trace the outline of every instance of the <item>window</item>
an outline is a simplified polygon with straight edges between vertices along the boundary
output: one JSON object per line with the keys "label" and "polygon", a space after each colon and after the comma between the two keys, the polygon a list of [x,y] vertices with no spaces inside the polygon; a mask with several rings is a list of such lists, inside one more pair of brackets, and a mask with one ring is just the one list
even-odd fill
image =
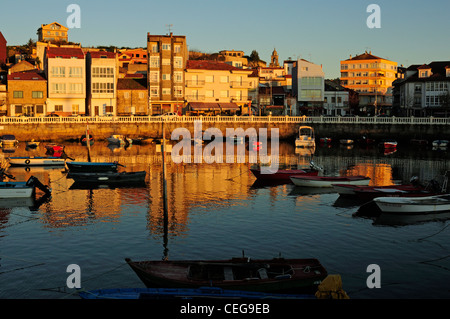
{"label": "window", "polygon": [[159,82],[159,71],[151,71],[150,74],[150,82]]}
{"label": "window", "polygon": [[221,76],[220,78],[220,82],[223,83],[228,83],[229,79],[229,77],[227,76]]}
{"label": "window", "polygon": [[322,78],[320,77],[302,77],[300,81],[301,81],[301,86],[321,86],[322,84]]}
{"label": "window", "polygon": [[183,72],[176,71],[175,73],[174,71],[174,82],[177,83],[182,83],[183,81]]}
{"label": "window", "polygon": [[338,97],[338,101],[337,99],[338,103],[342,103],[342,97]]}
{"label": "window", "polygon": [[93,83],[92,86],[92,93],[114,93],[114,83]]}
{"label": "window", "polygon": [[69,93],[77,93],[75,94],[83,93],[83,85],[80,83],[70,83],[69,89]]}
{"label": "window", "polygon": [[24,112],[23,111],[22,105],[15,105],[15,112],[16,114],[20,114]]}
{"label": "window", "polygon": [[171,44],[162,44],[162,50],[171,50]]}
{"label": "window", "polygon": [[157,86],[154,86],[150,87],[150,96],[153,97],[158,97],[159,95],[159,87]]}
{"label": "window", "polygon": [[65,67],[52,67],[51,70],[51,75],[54,77],[65,77]]}
{"label": "window", "polygon": [[154,53],[159,53],[159,45],[158,43],[154,43],[152,44],[151,45],[151,51]]}
{"label": "window", "polygon": [[140,99],[144,99],[145,96],[143,92],[139,92],[139,97]]}
{"label": "window", "polygon": [[42,105],[36,105],[36,113],[37,113],[41,114],[44,113],[44,106]]}
{"label": "window", "polygon": [[229,92],[227,90],[223,90],[220,92],[220,96],[223,97],[229,97]]}
{"label": "window", "polygon": [[301,90],[301,92],[300,97],[303,99],[319,99],[321,96],[321,90]]}
{"label": "window", "polygon": [[79,112],[79,105],[77,104],[73,104],[72,107],[72,114],[78,114]]}
{"label": "window", "polygon": [[170,95],[171,93],[171,89],[169,88],[162,88],[162,95]]}
{"label": "window", "polygon": [[92,70],[92,77],[99,78],[113,78],[114,76],[114,68],[110,67],[94,67]]}
{"label": "window", "polygon": [[175,44],[174,47],[174,53],[180,53],[181,51],[181,45],[179,45]]}
{"label": "window", "polygon": [[181,57],[174,57],[174,67],[177,68],[183,68],[183,58]]}
{"label": "window", "polygon": [[23,98],[23,91],[14,91],[13,93],[13,97],[16,98]]}
{"label": "window", "polygon": [[162,80],[170,80],[171,79],[171,75],[169,74],[162,74]]}
{"label": "window", "polygon": [[82,77],[82,68],[80,67],[69,67],[69,77],[78,77],[76,78]]}
{"label": "window", "polygon": [[43,98],[43,91],[32,91],[32,98]]}
{"label": "window", "polygon": [[124,92],[124,97],[125,99],[129,99],[130,97],[130,93],[128,92]]}
{"label": "window", "polygon": [[154,56],[150,57],[150,67],[155,68],[159,68],[160,66],[160,57],[158,56]]}
{"label": "window", "polygon": [[62,112],[63,110],[63,105],[55,105],[55,111]]}
{"label": "window", "polygon": [[174,96],[177,97],[182,97],[183,95],[183,90],[181,86],[175,86],[174,89]]}
{"label": "window", "polygon": [[51,93],[66,93],[66,84],[64,83],[52,83],[51,89]]}
{"label": "window", "polygon": [[214,81],[214,76],[210,75],[206,75],[208,76],[205,76],[205,82],[208,83],[213,83]]}

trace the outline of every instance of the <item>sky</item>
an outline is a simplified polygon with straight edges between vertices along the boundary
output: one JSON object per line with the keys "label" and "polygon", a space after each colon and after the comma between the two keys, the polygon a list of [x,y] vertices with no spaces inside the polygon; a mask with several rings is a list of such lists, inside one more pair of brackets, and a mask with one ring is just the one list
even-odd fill
{"label": "sky", "polygon": [[[161,35],[169,33],[186,36],[189,49],[207,53],[214,53],[223,50],[240,50],[249,56],[254,49],[261,59],[269,63],[274,48],[278,52],[280,64],[285,60],[302,58],[323,66],[326,78],[337,78],[340,74],[340,61],[368,51],[377,56],[394,61],[401,65],[422,64],[434,61],[450,60],[450,0],[372,0],[368,1],[360,0],[229,0],[225,1],[209,0],[131,0],[42,0],[38,1],[18,0],[0,0],[0,30],[10,45],[19,45],[27,43],[29,39],[37,40],[37,29],[43,24],[58,22],[66,26],[74,11],[66,12],[71,3],[80,7],[80,28],[70,28],[68,40],[87,46],[146,47],[146,33]],[[367,19],[373,17],[374,11],[367,12],[367,8],[371,3],[379,6],[380,28],[368,28]]]}

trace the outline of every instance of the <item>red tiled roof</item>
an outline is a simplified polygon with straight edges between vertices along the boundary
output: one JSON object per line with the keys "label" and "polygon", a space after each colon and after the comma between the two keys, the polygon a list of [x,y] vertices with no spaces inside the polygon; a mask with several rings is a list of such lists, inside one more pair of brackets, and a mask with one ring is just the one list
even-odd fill
{"label": "red tiled roof", "polygon": [[431,69],[431,67],[425,64],[422,65],[416,69]]}
{"label": "red tiled roof", "polygon": [[356,60],[362,60],[379,59],[383,59],[379,57],[366,52],[366,53],[361,54],[351,58],[350,58],[345,61]]}
{"label": "red tiled roof", "polygon": [[8,81],[15,80],[32,80],[45,81],[46,79],[43,72],[38,72],[38,70],[30,70],[28,71],[11,73],[7,76]]}
{"label": "red tiled roof", "polygon": [[116,57],[116,53],[112,52],[100,51],[96,51],[94,52],[89,52],[91,58],[109,58],[114,59]]}
{"label": "red tiled roof", "polygon": [[223,70],[227,71],[238,70],[240,71],[245,70],[252,71],[250,70],[237,68],[233,66],[223,62],[219,62],[207,60],[188,60],[187,62],[186,69],[191,69],[212,70]]}
{"label": "red tiled roof", "polygon": [[70,48],[54,47],[50,47],[48,48],[47,49],[47,54],[48,58],[53,58],[57,57],[68,58],[76,57],[80,59],[84,59],[85,56],[82,49],[80,48]]}

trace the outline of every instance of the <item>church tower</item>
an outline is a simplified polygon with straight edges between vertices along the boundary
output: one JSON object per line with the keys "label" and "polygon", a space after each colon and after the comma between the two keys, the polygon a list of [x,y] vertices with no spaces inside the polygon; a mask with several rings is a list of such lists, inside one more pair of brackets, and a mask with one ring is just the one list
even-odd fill
{"label": "church tower", "polygon": [[278,54],[276,50],[277,49],[274,49],[271,56],[271,61],[269,65],[269,67],[279,67],[278,58]]}

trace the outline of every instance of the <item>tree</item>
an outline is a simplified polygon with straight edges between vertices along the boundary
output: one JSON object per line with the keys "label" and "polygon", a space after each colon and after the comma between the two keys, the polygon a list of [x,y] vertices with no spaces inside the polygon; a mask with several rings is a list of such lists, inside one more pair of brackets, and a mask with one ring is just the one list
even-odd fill
{"label": "tree", "polygon": [[253,50],[250,55],[248,61],[249,62],[249,66],[254,67],[258,67],[261,60],[257,51],[255,50]]}

